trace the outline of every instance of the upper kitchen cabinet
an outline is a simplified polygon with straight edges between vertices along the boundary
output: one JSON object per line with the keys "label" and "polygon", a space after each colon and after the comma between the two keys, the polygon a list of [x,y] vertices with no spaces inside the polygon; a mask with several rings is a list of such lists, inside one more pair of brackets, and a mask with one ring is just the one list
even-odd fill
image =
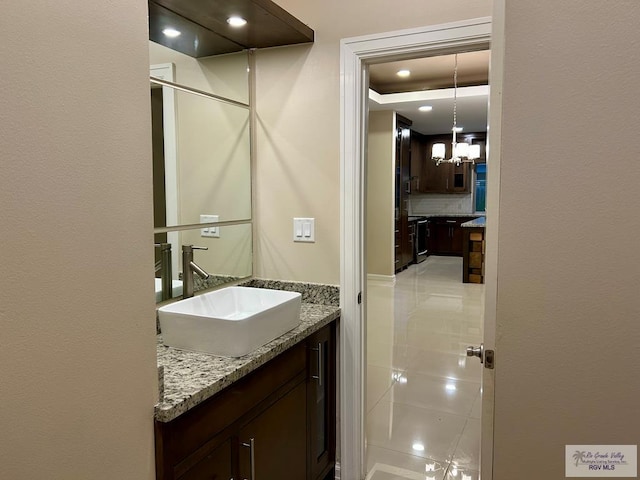
{"label": "upper kitchen cabinet", "polygon": [[[251,48],[262,48],[314,42],[314,31],[306,25],[270,0],[154,0],[148,2],[149,10],[149,40],[196,58],[242,51]],[[239,27],[231,26],[227,19],[234,16],[246,19],[246,25]],[[169,36],[164,32],[168,27],[181,33]]]}
{"label": "upper kitchen cabinet", "polygon": [[[446,147],[446,157],[451,158],[451,135],[442,135],[426,136],[412,131],[412,158],[411,162],[414,193],[437,193],[441,194],[466,193],[471,192],[471,168],[469,163],[464,163],[459,166],[447,163],[437,166],[431,158],[431,151],[434,143],[444,143]],[[458,135],[459,141],[481,145],[481,158],[475,162],[480,163],[486,162],[485,146],[486,134],[485,132]]]}

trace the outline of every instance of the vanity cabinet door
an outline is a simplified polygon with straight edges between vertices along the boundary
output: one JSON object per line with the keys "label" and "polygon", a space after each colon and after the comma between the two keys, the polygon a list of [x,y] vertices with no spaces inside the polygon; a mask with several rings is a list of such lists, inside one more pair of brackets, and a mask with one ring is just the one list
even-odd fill
{"label": "vanity cabinet door", "polygon": [[249,480],[290,479],[305,479],[307,475],[306,440],[307,436],[306,421],[306,383],[302,382],[253,419],[241,427],[239,435],[240,444],[239,451],[240,478]]}
{"label": "vanity cabinet door", "polygon": [[309,443],[308,452],[311,480],[323,479],[333,468],[335,458],[336,412],[336,388],[335,384],[336,376],[336,356],[335,323],[324,328],[308,338],[307,342],[309,355],[308,365],[307,390],[309,428],[308,439]]}
{"label": "vanity cabinet door", "polygon": [[179,477],[179,480],[230,480],[233,478],[232,469],[232,456],[231,437],[223,443],[208,453],[206,457],[191,468],[183,475]]}

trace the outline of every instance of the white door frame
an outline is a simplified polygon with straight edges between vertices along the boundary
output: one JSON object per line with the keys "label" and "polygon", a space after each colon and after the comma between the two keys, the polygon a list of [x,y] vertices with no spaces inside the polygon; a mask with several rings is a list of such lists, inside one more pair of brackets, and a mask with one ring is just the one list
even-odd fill
{"label": "white door frame", "polygon": [[[340,346],[340,478],[344,480],[361,480],[365,473],[364,442],[364,374],[366,365],[365,350],[366,331],[363,304],[358,302],[358,295],[365,291],[366,271],[364,256],[364,234],[366,178],[365,158],[366,148],[368,80],[368,64],[396,59],[438,55],[461,51],[488,48],[491,37],[491,17],[485,17],[465,21],[345,39],[341,41],[341,210],[340,229],[341,245],[340,265],[341,309]],[[483,459],[490,454],[483,450]]]}

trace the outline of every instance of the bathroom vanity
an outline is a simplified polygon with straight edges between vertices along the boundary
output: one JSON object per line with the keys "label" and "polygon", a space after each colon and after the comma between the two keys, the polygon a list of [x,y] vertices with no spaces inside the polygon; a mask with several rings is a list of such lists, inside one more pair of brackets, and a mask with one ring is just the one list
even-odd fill
{"label": "bathroom vanity", "polygon": [[336,306],[302,303],[301,324],[292,330],[247,355],[237,358],[219,357],[165,347],[159,335],[158,364],[164,367],[164,396],[155,408],[156,474],[157,479],[230,479],[265,480],[283,478],[317,480],[333,478],[335,461],[336,395],[336,332],[340,308]]}

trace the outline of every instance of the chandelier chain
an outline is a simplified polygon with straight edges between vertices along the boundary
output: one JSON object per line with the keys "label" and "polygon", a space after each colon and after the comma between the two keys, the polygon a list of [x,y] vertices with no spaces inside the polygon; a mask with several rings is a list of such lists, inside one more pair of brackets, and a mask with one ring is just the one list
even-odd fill
{"label": "chandelier chain", "polygon": [[457,126],[457,84],[458,62],[458,58],[456,53],[454,59],[454,99],[453,122],[454,126],[453,130],[455,133]]}

